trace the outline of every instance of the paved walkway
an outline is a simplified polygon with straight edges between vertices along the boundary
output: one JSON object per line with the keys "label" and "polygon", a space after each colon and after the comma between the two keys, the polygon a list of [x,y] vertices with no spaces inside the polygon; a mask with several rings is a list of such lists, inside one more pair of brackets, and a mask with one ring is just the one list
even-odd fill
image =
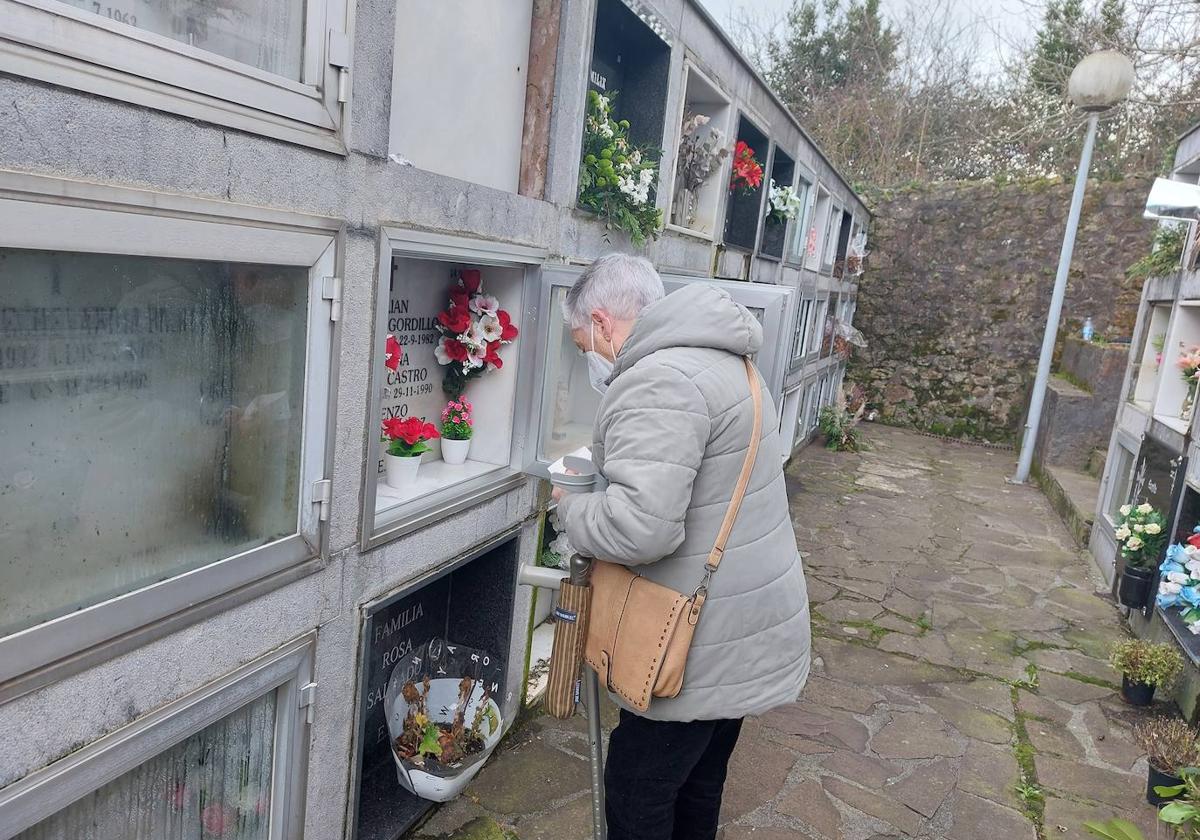
{"label": "paved walkway", "polygon": [[[723,814],[725,840],[936,838],[1085,838],[1080,823],[1121,814],[1154,837],[1154,811],[1144,803],[1145,762],[1129,736],[1135,714],[1114,695],[1106,648],[1123,633],[1115,605],[1095,592],[1099,580],[1038,491],[1004,484],[1014,460],[1011,453],[953,444],[873,425],[868,431],[874,449],[862,455],[836,454],[811,446],[789,469],[791,508],[805,562],[814,614],[815,668],[801,701],[748,722],[731,767]],[[539,718],[525,725],[477,779],[468,796],[443,808],[417,833],[421,837],[501,837],[495,822],[522,840],[588,840],[590,829],[583,722]]]}

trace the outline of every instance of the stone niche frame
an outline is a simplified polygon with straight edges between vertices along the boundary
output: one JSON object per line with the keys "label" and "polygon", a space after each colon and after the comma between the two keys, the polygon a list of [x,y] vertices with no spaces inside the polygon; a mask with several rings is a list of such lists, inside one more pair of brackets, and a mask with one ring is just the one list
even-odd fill
{"label": "stone niche frame", "polygon": [[[800,223],[800,219],[779,223],[770,219],[769,193],[763,205],[763,230],[760,255],[768,258],[780,260],[783,258],[789,225]],[[779,147],[775,146],[769,171],[768,189],[771,180],[778,186],[794,187],[796,168],[795,160]]]}
{"label": "stone niche frame", "polygon": [[753,252],[757,243],[760,226],[763,217],[769,170],[768,166],[770,149],[768,135],[745,113],[740,113],[738,120],[738,130],[731,148],[736,148],[737,141],[745,141],[754,151],[756,159],[763,164],[764,175],[759,187],[747,193],[739,190],[727,190],[726,212],[724,228],[724,244],[729,248]]}
{"label": "stone niche frame", "polygon": [[[690,227],[683,218],[684,204],[688,199],[676,164],[666,227],[670,230],[711,241],[715,237],[721,208],[721,200],[728,191],[724,188],[728,181],[731,154],[727,154],[725,158],[698,189],[691,200],[695,208],[693,221]],[[724,148],[731,150],[730,123],[733,111],[729,97],[707,76],[689,60],[684,63],[684,94],[677,120],[681,127],[688,114],[701,114],[710,118],[709,128],[719,130],[725,138]]]}
{"label": "stone niche frame", "polygon": [[[359,664],[355,695],[355,738],[352,755],[348,840],[397,840],[434,806],[400,787],[387,729],[383,695],[394,664],[431,638],[440,636],[464,646],[484,649],[500,660],[502,686],[507,686],[509,674],[524,663],[506,662],[513,630],[520,540],[519,531],[514,529],[450,562],[431,573],[360,608]],[[498,699],[506,726],[512,725],[520,698],[510,694]]]}
{"label": "stone niche frame", "polygon": [[[539,312],[536,305],[541,268],[546,256],[544,250],[498,242],[387,227],[381,232],[375,328],[372,350],[363,482],[363,509],[360,542],[365,551],[521,485],[525,480],[519,431],[534,422],[535,407],[519,396],[537,363],[527,346],[536,339]],[[496,295],[521,332],[517,340],[500,351],[504,366],[470,382],[464,395],[475,405],[475,434],[468,463],[458,466],[445,465],[437,445],[423,456],[417,483],[412,492],[397,492],[386,487],[381,469],[384,449],[379,439],[383,416],[423,416],[435,425],[448,398],[440,390],[444,370],[434,357],[437,336],[432,321],[448,304],[454,269],[480,268],[485,293]],[[406,360],[395,373],[385,366],[385,343],[389,332],[405,343]]]}
{"label": "stone niche frame", "polygon": [[[628,137],[635,146],[649,150],[652,156],[662,157],[667,98],[670,84],[671,42],[665,26],[654,14],[635,0],[598,0],[594,23],[591,61],[586,88],[607,96],[617,92],[612,111],[613,120],[629,120]],[[656,191],[651,192],[653,203]]]}

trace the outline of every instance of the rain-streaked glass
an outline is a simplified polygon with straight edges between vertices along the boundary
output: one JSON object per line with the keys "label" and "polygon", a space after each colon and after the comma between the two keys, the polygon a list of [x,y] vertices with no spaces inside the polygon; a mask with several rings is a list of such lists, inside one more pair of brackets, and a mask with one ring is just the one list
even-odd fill
{"label": "rain-streaked glass", "polygon": [[307,321],[307,270],[289,267],[0,248],[0,635],[5,635],[296,533]]}
{"label": "rain-streaked glass", "polygon": [[276,716],[276,692],[271,692],[142,764],[16,836],[14,840],[240,840],[266,840],[269,836]]}
{"label": "rain-streaked glass", "polygon": [[562,287],[554,287],[550,303],[550,334],[548,344],[548,365],[542,402],[543,426],[540,445],[541,458],[553,461],[581,447],[591,445],[593,426],[600,402],[600,396],[590,385],[587,360],[573,342],[569,327],[561,316],[562,306],[568,290]]}
{"label": "rain-streaked glass", "polygon": [[138,0],[58,0],[66,4],[93,14],[157,34],[202,50],[294,80],[301,81],[305,23],[305,0]]}

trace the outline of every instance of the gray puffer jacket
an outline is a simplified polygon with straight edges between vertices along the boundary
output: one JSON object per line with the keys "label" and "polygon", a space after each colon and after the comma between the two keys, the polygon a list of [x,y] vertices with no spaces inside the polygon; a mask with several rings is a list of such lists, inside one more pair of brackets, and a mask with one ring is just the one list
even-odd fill
{"label": "gray puffer jacket", "polygon": [[[570,543],[582,554],[625,564],[650,579],[687,594],[697,587],[749,446],[753,409],[742,356],[757,353],[763,342],[759,321],[722,291],[698,282],[673,293],[643,310],[619,353],[594,427],[593,459],[609,483],[606,491],[566,496],[559,505]],[[762,440],[747,493],[695,633],[681,692],[677,698],[653,700],[645,718],[675,721],[734,718],[761,713],[798,698],[810,666],[810,621],[806,587],[789,513],[782,472],[778,420],[771,398],[759,379],[763,392]]]}

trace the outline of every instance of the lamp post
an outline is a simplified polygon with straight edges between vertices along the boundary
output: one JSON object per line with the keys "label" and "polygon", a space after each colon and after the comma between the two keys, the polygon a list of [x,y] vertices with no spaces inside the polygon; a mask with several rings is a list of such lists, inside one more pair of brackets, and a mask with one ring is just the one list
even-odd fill
{"label": "lamp post", "polygon": [[1106,49],[1088,55],[1073,70],[1068,83],[1069,97],[1074,105],[1088,114],[1087,131],[1076,178],[1042,344],[1027,422],[1024,431],[1016,473],[1010,481],[1015,484],[1025,483],[1029,477],[1061,314],[1082,204],[1096,136],[1099,114],[1121,102],[1128,94],[1134,82],[1134,69],[1130,59],[1118,52]]}

